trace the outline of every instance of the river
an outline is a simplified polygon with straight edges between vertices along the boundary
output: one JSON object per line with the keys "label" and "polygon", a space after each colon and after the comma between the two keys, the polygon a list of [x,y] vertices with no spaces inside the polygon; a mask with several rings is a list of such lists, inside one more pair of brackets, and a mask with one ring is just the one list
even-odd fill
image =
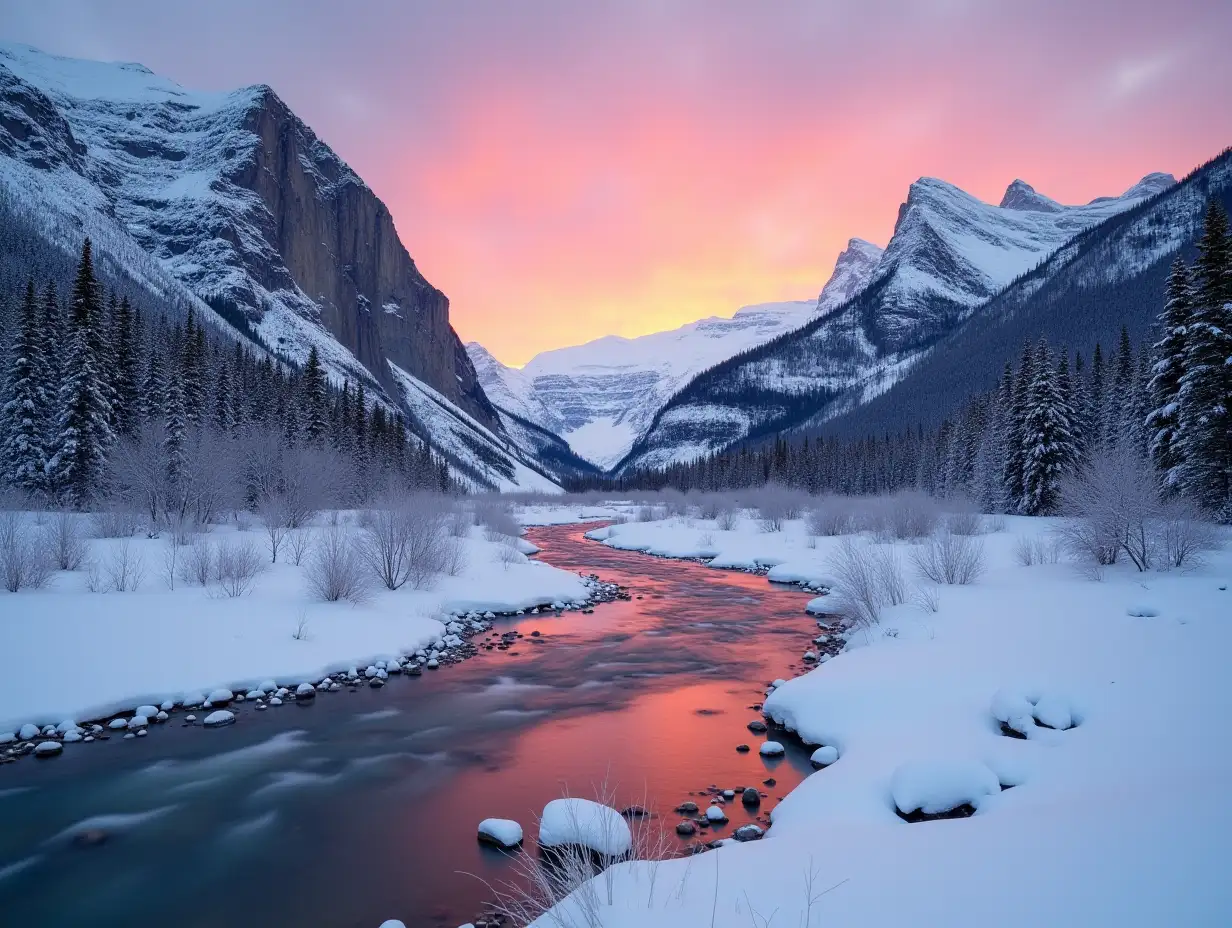
{"label": "river", "polygon": [[[508,651],[481,649],[477,657],[418,677],[394,677],[379,691],[361,687],[259,713],[240,703],[238,724],[217,731],[185,726],[177,715],[142,739],[72,746],[53,761],[26,760],[0,768],[0,907],[4,924],[34,926],[231,926],[372,928],[395,916],[410,926],[456,926],[475,917],[492,895],[481,879],[496,886],[517,876],[506,855],[476,843],[476,825],[487,816],[521,821],[532,854],[536,813],[564,792],[589,798],[605,782],[620,806],[649,805],[669,832],[679,818],[671,809],[691,798],[705,808],[707,787],[758,786],[768,794],[759,811],[728,804],[729,825],[709,835],[718,838],[765,813],[811,770],[806,751],[789,742],[784,759],[764,760],[756,751],[764,737],[745,730],[770,680],[794,674],[816,626],[802,609],[810,596],[756,576],[611,549],[583,538],[586,525],[531,528],[542,561],[625,585],[634,598],[579,612],[496,620],[495,634],[514,629],[525,635]],[[671,838],[681,853],[687,841]]]}

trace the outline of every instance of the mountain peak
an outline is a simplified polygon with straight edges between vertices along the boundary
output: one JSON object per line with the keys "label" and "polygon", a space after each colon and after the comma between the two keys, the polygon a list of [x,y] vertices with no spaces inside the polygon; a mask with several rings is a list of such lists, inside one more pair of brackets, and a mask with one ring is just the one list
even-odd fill
{"label": "mountain peak", "polygon": [[883,252],[881,247],[860,238],[851,238],[836,260],[834,272],[823,288],[818,298],[816,312],[821,313],[829,312],[851,299],[867,285],[871,279]]}
{"label": "mountain peak", "polygon": [[1057,212],[1063,208],[1059,203],[1037,192],[1031,185],[1020,179],[1014,179],[1007,188],[999,204],[999,208],[1035,212]]}
{"label": "mountain peak", "polygon": [[1133,199],[1149,197],[1161,192],[1176,184],[1176,178],[1169,173],[1159,172],[1153,172],[1146,175],[1122,194],[1122,199]]}

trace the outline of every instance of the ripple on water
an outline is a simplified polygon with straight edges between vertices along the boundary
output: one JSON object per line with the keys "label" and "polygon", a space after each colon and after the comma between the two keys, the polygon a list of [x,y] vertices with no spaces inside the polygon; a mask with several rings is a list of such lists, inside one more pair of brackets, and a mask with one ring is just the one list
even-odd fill
{"label": "ripple on water", "polygon": [[133,830],[144,824],[162,817],[179,806],[172,804],[137,813],[117,813],[92,816],[74,823],[43,842],[45,846],[69,843],[83,833],[94,831],[113,833]]}

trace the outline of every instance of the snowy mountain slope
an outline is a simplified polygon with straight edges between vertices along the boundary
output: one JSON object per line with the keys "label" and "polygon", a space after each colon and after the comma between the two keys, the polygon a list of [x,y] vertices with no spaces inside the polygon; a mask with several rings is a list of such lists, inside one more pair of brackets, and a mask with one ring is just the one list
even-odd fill
{"label": "snowy mountain slope", "polygon": [[486,395],[500,409],[511,413],[544,429],[559,433],[563,428],[561,420],[543,404],[534,391],[533,379],[522,370],[504,365],[479,343],[472,341],[464,345]]}
{"label": "snowy mountain slope", "polygon": [[1116,198],[1101,198],[1083,206],[1063,206],[1036,193],[1020,180],[1011,184],[1000,206],[991,206],[940,180],[924,178],[911,185],[907,200],[900,208],[893,237],[878,261],[870,284],[846,304],[798,329],[704,372],[673,397],[618,468],[656,467],[690,459],[736,441],[796,426],[836,404],[851,406],[884,392],[941,338],[970,317],[989,298],[1083,230],[1147,200],[1175,183],[1169,175],[1151,174]]}
{"label": "snowy mountain slope", "polygon": [[1231,149],[1202,166],[1160,196],[1140,204],[1073,238],[1033,271],[1020,278],[982,307],[968,322],[938,343],[909,373],[886,385],[885,395],[865,397],[866,403],[847,410],[833,407],[805,426],[807,432],[851,437],[937,424],[974,392],[992,387],[1006,360],[1016,356],[1024,341],[1046,336],[1052,344],[1078,350],[1088,357],[1098,342],[1107,350],[1115,344],[1123,325],[1137,344],[1149,339],[1163,301],[1168,267],[1179,250],[1190,259],[1208,199],[1215,197],[1232,208],[1232,153]]}
{"label": "snowy mountain slope", "polygon": [[837,308],[855,296],[866,287],[873,275],[884,251],[881,247],[860,238],[851,238],[845,250],[838,257],[834,271],[820,293],[817,303],[817,314],[823,314]]}
{"label": "snowy mountain slope", "polygon": [[332,380],[367,381],[374,396],[401,405],[401,386],[391,372],[391,363],[434,389],[470,420],[498,433],[502,426],[449,322],[447,298],[424,279],[398,239],[388,212],[374,194],[267,86],[250,87],[228,93],[192,93],[138,65],[62,59],[25,46],[0,44],[0,192],[6,209],[53,246],[75,253],[86,234],[96,239],[96,254],[148,291],[194,307],[219,325],[230,323],[289,361],[302,363],[315,345]]}

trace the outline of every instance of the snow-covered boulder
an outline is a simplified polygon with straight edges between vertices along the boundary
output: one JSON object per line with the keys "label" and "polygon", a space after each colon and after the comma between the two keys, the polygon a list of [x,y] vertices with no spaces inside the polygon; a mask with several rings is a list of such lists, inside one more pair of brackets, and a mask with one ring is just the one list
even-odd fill
{"label": "snow-covered boulder", "polygon": [[176,702],[171,699],[166,699],[160,705],[160,710],[169,712],[175,708]]}
{"label": "snow-covered boulder", "polygon": [[79,730],[80,728],[74,720],[64,720],[56,726],[56,731],[61,734],[64,734],[73,730]]}
{"label": "snow-covered boulder", "polygon": [[736,829],[733,833],[733,838],[738,841],[743,842],[751,841],[760,839],[764,834],[762,829],[757,824],[746,824]]}
{"label": "snow-covered boulder", "polygon": [[836,748],[832,746],[823,746],[816,749],[810,757],[810,761],[814,767],[821,768],[829,765],[835,762],[838,758],[838,752]]}
{"label": "snow-covered boulder", "polygon": [[309,683],[301,683],[297,688],[295,692],[296,699],[303,700],[310,700],[314,698],[316,694],[315,688]]}
{"label": "snow-covered boulder", "polygon": [[57,755],[62,752],[62,744],[57,741],[43,741],[36,745],[34,749],[34,753],[36,757],[44,758]]}
{"label": "snow-covered boulder", "polygon": [[539,843],[543,847],[580,846],[605,856],[618,857],[628,853],[632,846],[632,835],[629,825],[616,809],[585,799],[565,798],[551,801],[545,806],[540,820]]}
{"label": "snow-covered boulder", "polygon": [[1054,694],[1046,694],[1035,704],[1033,714],[1035,719],[1041,724],[1057,730],[1065,730],[1073,727],[1074,723],[1072,710],[1067,700]]}
{"label": "snow-covered boulder", "polygon": [[199,691],[187,691],[182,697],[181,702],[184,707],[201,705],[205,701],[205,697],[203,693]]}
{"label": "snow-covered boulder", "polygon": [[218,688],[211,691],[206,698],[206,702],[216,705],[229,703],[235,698],[234,694],[230,689],[224,688]]}
{"label": "snow-covered boulder", "polygon": [[519,823],[512,820],[489,818],[480,822],[478,828],[478,839],[482,842],[496,845],[503,848],[512,848],[522,843],[523,839],[523,830]]}
{"label": "snow-covered boulder", "polygon": [[21,726],[18,736],[21,740],[31,740],[38,737],[42,731],[34,724],[27,723]]}
{"label": "snow-covered boulder", "polygon": [[82,730],[78,729],[64,733],[63,740],[66,743],[75,743],[83,740],[83,735]]}
{"label": "snow-covered boulder", "polygon": [[136,708],[133,715],[149,718],[155,717],[160,710],[156,707],[152,705],[141,705]]}
{"label": "snow-covered boulder", "polygon": [[228,710],[216,710],[205,717],[203,723],[205,727],[220,727],[235,723],[236,718],[234,713]]}
{"label": "snow-covered boulder", "polygon": [[984,797],[1000,792],[1000,783],[996,774],[981,762],[966,760],[907,761],[897,767],[891,778],[891,791],[895,805],[902,814],[920,813],[934,815],[950,812],[966,804],[976,808]]}
{"label": "snow-covered boulder", "polygon": [[766,741],[760,746],[759,751],[760,755],[766,757],[775,757],[782,756],[785,752],[785,748],[781,743],[773,741]]}
{"label": "snow-covered boulder", "polygon": [[0,745],[5,745],[10,744],[17,740],[16,734],[12,732],[2,732],[0,735]]}
{"label": "snow-covered boulder", "polygon": [[148,717],[139,714],[132,717],[128,722],[128,728],[131,730],[136,730],[144,728],[149,724]]}
{"label": "snow-covered boulder", "polygon": [[126,729],[129,723],[127,719],[123,718],[115,718],[107,725],[110,729],[115,730]]}
{"label": "snow-covered boulder", "polygon": [[727,815],[721,807],[717,805],[710,805],[706,811],[705,816],[708,821],[714,824],[719,824],[726,823],[728,819]]}

